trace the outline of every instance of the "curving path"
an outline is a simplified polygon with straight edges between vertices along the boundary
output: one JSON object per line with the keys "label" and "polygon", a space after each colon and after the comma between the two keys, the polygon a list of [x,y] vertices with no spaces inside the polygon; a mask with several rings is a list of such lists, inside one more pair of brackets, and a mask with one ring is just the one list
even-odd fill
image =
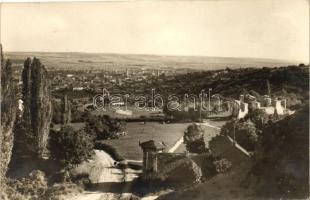
{"label": "curving path", "polygon": [[[100,150],[95,150],[95,156],[94,160],[90,160],[89,162],[85,162],[78,166],[76,170],[80,173],[86,172],[89,174],[89,178],[93,184],[107,184],[103,186],[106,191],[110,189],[107,187],[113,187],[113,184],[110,186],[108,185],[112,183],[118,184],[116,183],[128,182],[128,184],[125,184],[123,189],[126,191],[130,189],[130,182],[138,177],[137,171],[130,169],[123,171],[114,165],[115,160],[111,156],[105,152]],[[130,197],[131,193],[122,193],[122,191],[114,192],[106,192],[98,190],[99,191],[86,191],[74,197],[68,199],[71,200],[109,200],[120,199]]]}

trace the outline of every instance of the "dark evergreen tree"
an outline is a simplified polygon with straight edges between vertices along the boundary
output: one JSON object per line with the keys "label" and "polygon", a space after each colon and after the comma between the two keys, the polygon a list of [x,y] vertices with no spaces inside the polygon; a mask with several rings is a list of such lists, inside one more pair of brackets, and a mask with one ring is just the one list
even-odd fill
{"label": "dark evergreen tree", "polygon": [[[17,89],[16,84],[13,79],[12,72],[11,63],[9,60],[5,61],[3,57],[1,43],[0,45],[0,50],[1,72],[1,112],[0,135],[0,188],[4,190],[5,181],[4,177],[7,171],[9,162],[10,162],[11,158],[14,138],[13,129],[16,117],[17,99]],[[2,192],[6,191],[1,191],[0,198],[2,197]]]}
{"label": "dark evergreen tree", "polygon": [[49,88],[49,82],[47,78],[47,72],[45,68],[41,63],[39,59],[35,58],[31,59],[27,58],[24,63],[24,66],[22,74],[23,89],[22,90],[22,97],[24,106],[24,110],[23,114],[22,121],[25,131],[24,135],[21,140],[30,141],[32,141],[31,144],[25,144],[25,146],[32,146],[32,153],[36,154],[38,157],[42,157],[45,152],[50,125],[52,109],[51,108],[51,100]]}

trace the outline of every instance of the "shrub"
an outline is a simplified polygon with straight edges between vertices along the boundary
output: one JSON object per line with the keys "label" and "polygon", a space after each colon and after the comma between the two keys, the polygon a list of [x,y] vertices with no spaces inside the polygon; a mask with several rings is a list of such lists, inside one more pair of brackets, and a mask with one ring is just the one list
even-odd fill
{"label": "shrub", "polygon": [[83,192],[83,188],[75,184],[71,183],[63,183],[59,184],[55,184],[51,187],[48,188],[43,198],[40,199],[57,200],[64,200],[74,196],[79,193]]}
{"label": "shrub", "polygon": [[184,133],[184,143],[186,144],[186,148],[189,152],[194,153],[203,153],[207,151],[206,146],[204,140],[204,130],[201,126],[194,123],[187,127],[187,129]]}
{"label": "shrub", "polygon": [[[17,191],[16,190],[16,189],[11,186],[7,184],[5,184],[5,186],[4,184],[2,189],[1,187],[0,198],[2,200],[29,200],[30,198],[29,194],[28,196],[24,195]],[[13,183],[12,181],[9,182]]]}
{"label": "shrub", "polygon": [[47,182],[45,178],[45,174],[41,171],[37,170],[33,170],[29,175],[30,176],[26,178],[22,178],[21,180],[12,179],[8,179],[7,183],[10,188],[11,186],[12,191],[16,191],[14,193],[10,192],[9,199],[14,199],[14,198],[18,199],[22,197],[23,195],[24,199],[28,199],[39,200],[43,198],[48,187],[47,186]]}
{"label": "shrub", "polygon": [[75,131],[71,126],[63,126],[59,132],[51,131],[50,138],[50,142],[49,147],[51,155],[51,158],[56,160],[63,164],[67,167],[71,168],[71,165],[76,165],[90,158],[93,153],[93,149],[94,145],[93,142],[93,138],[92,138],[82,130]]}
{"label": "shrub", "polygon": [[232,163],[226,159],[224,158],[222,158],[222,159],[214,161],[213,163],[215,167],[216,172],[219,173],[224,173],[230,170],[232,166]]}

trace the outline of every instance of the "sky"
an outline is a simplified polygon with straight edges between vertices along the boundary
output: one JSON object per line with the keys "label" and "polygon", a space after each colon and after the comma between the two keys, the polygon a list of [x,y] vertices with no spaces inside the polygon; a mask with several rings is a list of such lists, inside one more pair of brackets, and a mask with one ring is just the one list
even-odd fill
{"label": "sky", "polygon": [[117,53],[141,54],[178,55],[231,57],[247,57],[280,59],[304,62],[309,63],[309,8],[307,0],[239,0],[179,1],[175,0],[165,1],[142,1],[95,2],[39,3],[5,3],[1,5],[1,41],[4,51],[35,51]]}

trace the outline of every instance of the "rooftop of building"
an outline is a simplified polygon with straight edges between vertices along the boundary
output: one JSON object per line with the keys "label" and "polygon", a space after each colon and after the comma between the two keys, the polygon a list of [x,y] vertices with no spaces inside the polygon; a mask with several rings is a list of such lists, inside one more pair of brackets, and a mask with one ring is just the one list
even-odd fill
{"label": "rooftop of building", "polygon": [[161,150],[165,149],[166,146],[162,143],[164,142],[156,142],[153,140],[148,140],[150,141],[146,141],[141,143],[139,142],[140,147],[143,149]]}

